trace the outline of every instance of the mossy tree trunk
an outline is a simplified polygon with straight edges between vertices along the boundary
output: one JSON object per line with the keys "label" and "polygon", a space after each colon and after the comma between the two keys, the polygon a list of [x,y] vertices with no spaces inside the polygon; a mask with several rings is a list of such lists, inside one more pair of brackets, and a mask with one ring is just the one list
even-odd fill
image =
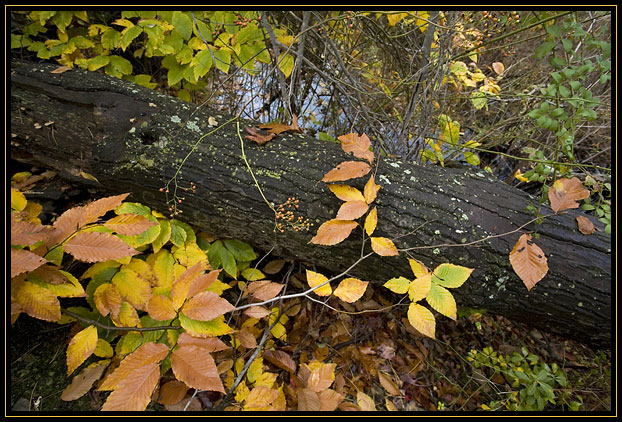
{"label": "mossy tree trunk", "polygon": [[[132,192],[128,200],[140,202],[166,214],[169,205],[165,193],[158,191],[174,176],[187,155],[176,183],[187,188],[191,181],[197,186],[196,193],[185,192],[179,218],[213,234],[240,239],[276,256],[296,258],[333,272],[345,269],[361,256],[362,230],[355,231],[351,239],[331,248],[308,243],[321,223],[334,217],[341,202],[320,181],[326,172],[348,157],[336,143],[322,142],[300,134],[286,133],[261,146],[242,138],[255,122],[234,119],[207,137],[210,132],[232,117],[99,73],[75,70],[57,74],[50,73],[56,66],[14,62],[11,71],[11,158],[59,170],[62,177],[90,185],[105,194]],[[576,230],[576,210],[546,219],[541,226],[530,225],[507,236],[489,237],[518,229],[534,217],[524,209],[535,200],[525,193],[503,183],[482,171],[422,166],[381,157],[375,180],[382,186],[377,200],[379,223],[377,234],[395,239],[399,248],[418,248],[409,253],[432,268],[444,261],[475,268],[470,279],[454,293],[459,306],[481,307],[550,332],[608,347],[611,341],[611,315],[612,274],[610,237],[599,231],[587,237]],[[507,256],[521,233],[538,230],[538,244],[547,255],[550,271],[529,293],[511,267]],[[370,257],[352,270],[352,274],[375,283],[384,283],[389,277],[411,276],[405,252],[398,257]],[[262,196],[277,206],[292,196],[300,201],[295,215],[310,219],[311,231],[275,231],[275,215]],[[79,177],[80,171],[96,176],[99,183]],[[489,239],[470,246],[456,246],[485,238]],[[257,184],[248,170],[247,164],[252,168]],[[362,189],[363,179],[353,184]]]}

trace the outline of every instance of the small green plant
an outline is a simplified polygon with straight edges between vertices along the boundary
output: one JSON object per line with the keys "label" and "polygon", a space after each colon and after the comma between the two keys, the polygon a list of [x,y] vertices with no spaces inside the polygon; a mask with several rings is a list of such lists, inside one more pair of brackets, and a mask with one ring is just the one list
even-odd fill
{"label": "small green plant", "polygon": [[487,404],[482,404],[483,410],[496,410],[503,409],[515,411],[523,411],[544,410],[549,404],[556,405],[561,405],[569,410],[576,411],[580,409],[582,404],[580,396],[576,401],[558,394],[557,387],[565,388],[568,383],[564,370],[554,363],[550,365],[541,361],[538,356],[530,353],[524,346],[520,353],[514,352],[510,357],[498,353],[491,347],[485,347],[482,351],[472,350],[468,353],[467,360],[477,369],[481,370],[491,378],[498,374],[502,375],[508,385],[514,389],[507,398],[492,401]]}

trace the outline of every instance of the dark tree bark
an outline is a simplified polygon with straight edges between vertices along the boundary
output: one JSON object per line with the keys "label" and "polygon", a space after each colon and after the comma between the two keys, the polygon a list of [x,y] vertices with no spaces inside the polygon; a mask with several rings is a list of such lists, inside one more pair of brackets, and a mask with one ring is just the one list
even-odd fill
{"label": "dark tree bark", "polygon": [[[577,231],[576,209],[547,219],[539,226],[532,224],[507,236],[489,237],[518,229],[534,217],[524,209],[535,200],[525,193],[503,183],[482,171],[422,166],[381,157],[375,181],[382,186],[377,200],[379,223],[376,234],[396,239],[399,248],[420,248],[410,252],[432,269],[444,261],[475,268],[469,280],[454,292],[458,305],[482,308],[547,331],[610,348],[612,320],[611,237],[598,231],[589,237]],[[174,176],[180,164],[201,137],[216,128],[208,126],[212,118],[222,125],[232,117],[205,107],[199,107],[124,81],[92,72],[75,70],[56,75],[49,72],[56,66],[24,63],[14,64],[11,73],[11,158],[59,170],[64,178],[94,186],[104,194],[131,192],[129,199],[167,213],[166,195],[158,190]],[[308,244],[320,224],[334,217],[341,202],[320,181],[325,173],[344,160],[351,159],[337,144],[319,141],[300,134],[285,133],[262,146],[243,139],[244,153],[266,199],[277,206],[292,196],[300,200],[296,215],[309,218],[313,226],[309,232],[275,232],[275,215],[266,204],[244,161],[240,139],[255,122],[241,121],[232,121],[211,135],[205,136],[183,165],[179,184],[187,187],[192,180],[197,186],[196,193],[185,192],[180,219],[208,232],[247,241],[260,251],[273,249],[273,255],[301,259],[330,271],[344,270],[361,256],[362,231],[358,229],[342,244],[330,247]],[[522,232],[538,231],[537,243],[547,255],[550,270],[529,293],[511,267],[507,256]],[[375,283],[383,283],[391,277],[412,276],[404,252],[398,257],[369,257],[350,273]],[[80,170],[96,177],[100,184],[78,177]],[[489,239],[470,246],[455,246],[485,238]],[[352,183],[361,189],[365,180],[359,179]]]}

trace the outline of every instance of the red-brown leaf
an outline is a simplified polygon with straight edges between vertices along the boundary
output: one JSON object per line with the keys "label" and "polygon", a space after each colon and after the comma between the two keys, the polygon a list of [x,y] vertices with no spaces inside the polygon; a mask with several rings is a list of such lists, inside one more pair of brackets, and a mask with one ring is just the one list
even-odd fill
{"label": "red-brown leaf", "polygon": [[266,143],[275,137],[276,135],[275,133],[271,133],[267,135],[262,134],[258,132],[257,131],[254,127],[250,127],[252,128],[246,128],[246,130],[249,134],[250,135],[245,135],[245,138],[250,140],[258,144],[258,145],[262,145]]}
{"label": "red-brown leaf", "polygon": [[49,261],[29,251],[22,249],[11,249],[11,278],[16,276],[24,272],[31,271],[39,267]]}
{"label": "red-brown leaf", "polygon": [[580,232],[586,235],[590,235],[594,233],[595,231],[595,227],[593,223],[592,223],[590,219],[584,216],[577,216],[576,218],[578,226]]}
{"label": "red-brown leaf", "polygon": [[184,304],[182,311],[189,318],[200,321],[209,321],[234,309],[234,306],[225,299],[210,291],[205,291],[195,295]]}
{"label": "red-brown leaf", "polygon": [[339,220],[333,219],[322,224],[318,229],[316,236],[313,237],[309,243],[324,245],[334,245],[339,243],[346,239],[350,234],[351,232],[358,224],[354,221]]}
{"label": "red-brown leaf", "polygon": [[565,178],[556,180],[550,188],[549,186],[548,195],[552,210],[556,213],[568,209],[578,208],[579,204],[577,201],[585,199],[590,196],[590,191],[584,188],[583,183],[576,177],[569,179]]}
{"label": "red-brown leaf", "polygon": [[342,149],[347,153],[351,152],[355,157],[367,160],[370,163],[372,163],[374,159],[374,153],[370,149],[371,143],[367,135],[363,133],[360,137],[357,133],[351,133],[349,134],[341,136],[337,138],[341,141]]}
{"label": "red-brown leaf", "polygon": [[78,260],[88,262],[98,262],[123,258],[140,253],[128,245],[118,237],[108,233],[98,232],[80,232],[65,243],[65,251],[71,254]]}

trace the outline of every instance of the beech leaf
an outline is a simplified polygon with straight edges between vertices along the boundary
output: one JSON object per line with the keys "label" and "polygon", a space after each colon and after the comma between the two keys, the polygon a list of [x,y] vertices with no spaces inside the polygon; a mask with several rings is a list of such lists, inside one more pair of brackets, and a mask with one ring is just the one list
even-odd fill
{"label": "beech leaf", "polygon": [[[307,281],[308,285],[313,288],[325,282],[329,279],[327,277],[319,273],[314,272],[307,269],[306,271]],[[319,296],[329,296],[332,292],[331,288],[330,283],[326,283],[325,285],[314,290],[315,293]]]}
{"label": "beech leaf", "polygon": [[364,223],[364,227],[366,232],[368,236],[371,236],[375,230],[375,229],[377,225],[377,209],[375,206],[367,215]]}
{"label": "beech leaf", "polygon": [[340,200],[345,201],[365,201],[364,195],[357,189],[348,185],[340,184],[329,184],[328,187]]}
{"label": "beech leaf", "polygon": [[187,301],[182,308],[182,312],[189,318],[200,321],[209,321],[234,309],[234,306],[225,299],[210,291],[206,291],[197,294]]}
{"label": "beech leaf", "polygon": [[370,140],[366,134],[362,134],[360,137],[357,133],[352,133],[344,135],[337,137],[341,141],[342,149],[347,153],[352,153],[355,157],[367,160],[370,163],[372,163],[374,159],[374,153],[370,150],[371,144]]}
{"label": "beech leaf", "polygon": [[344,161],[324,175],[322,181],[327,182],[343,181],[364,176],[371,170],[371,166],[368,163],[360,161]]}
{"label": "beech leaf", "polygon": [[409,323],[420,333],[425,336],[432,338],[435,338],[435,318],[431,311],[423,306],[413,302],[409,306],[407,314]]}
{"label": "beech leaf", "polygon": [[108,365],[108,361],[100,361],[90,365],[74,377],[70,385],[65,388],[60,397],[61,400],[66,401],[72,401],[78,399],[88,392],[96,381],[100,379]]}
{"label": "beech leaf", "polygon": [[107,221],[104,226],[122,235],[128,236],[132,236],[140,234],[144,232],[151,227],[157,224],[141,215],[129,213],[125,214],[121,214]]}
{"label": "beech leaf", "polygon": [[11,252],[10,256],[11,260],[11,278],[12,278],[24,272],[31,271],[36,269],[44,264],[48,262],[48,261],[40,256],[33,253],[27,250],[21,249],[15,249],[11,248]]}
{"label": "beech leaf", "polygon": [[390,239],[382,237],[371,237],[371,244],[372,250],[376,253],[381,256],[393,256],[400,255],[394,243]]}
{"label": "beech leaf", "polygon": [[590,196],[590,191],[584,188],[583,184],[576,176],[570,179],[564,178],[556,180],[550,188],[549,186],[548,195],[552,210],[556,213],[568,209],[578,208],[579,204],[577,201],[585,199]]}
{"label": "beech leaf", "polygon": [[339,210],[335,219],[338,220],[344,220],[348,221],[355,220],[360,217],[364,215],[368,210],[369,206],[365,201],[347,201],[342,204]]}
{"label": "beech leaf", "polygon": [[373,176],[371,176],[364,188],[364,200],[369,204],[370,204],[375,201],[378,192],[381,188],[381,186],[376,184]]}
{"label": "beech leaf", "polygon": [[276,135],[275,133],[270,133],[266,135],[260,133],[253,127],[249,128],[246,128],[246,130],[249,134],[250,135],[245,135],[245,138],[250,140],[258,144],[258,145],[262,145],[273,139]]}
{"label": "beech leaf", "polygon": [[334,245],[339,243],[346,239],[358,224],[354,221],[332,219],[322,224],[318,229],[316,236],[313,237],[309,243],[321,245]]}
{"label": "beech leaf", "polygon": [[93,353],[97,345],[98,336],[96,327],[92,325],[77,333],[71,340],[67,348],[67,374],[69,375]]}
{"label": "beech leaf", "polygon": [[119,259],[140,253],[128,245],[121,239],[109,233],[97,232],[82,232],[77,234],[65,243],[65,251],[74,256],[78,260],[86,262],[98,262]]}
{"label": "beech leaf", "polygon": [[119,383],[117,387],[108,397],[102,408],[102,411],[144,411],[151,400],[151,396],[160,378],[160,369],[158,363],[151,363],[140,367],[133,371],[130,376],[123,378]]}
{"label": "beech leaf", "polygon": [[205,349],[192,345],[182,345],[175,350],[171,356],[171,367],[176,378],[192,388],[203,390],[216,391],[226,393],[219,377],[217,368],[211,355]]}
{"label": "beech leaf", "polygon": [[540,247],[532,240],[531,236],[527,234],[522,234],[509,255],[510,262],[514,270],[524,283],[529,291],[548,273],[548,265],[546,256]]}
{"label": "beech leaf", "polygon": [[348,303],[352,303],[356,301],[362,297],[367,287],[368,282],[364,281],[354,278],[347,278],[342,280],[334,291],[334,295],[344,301]]}

